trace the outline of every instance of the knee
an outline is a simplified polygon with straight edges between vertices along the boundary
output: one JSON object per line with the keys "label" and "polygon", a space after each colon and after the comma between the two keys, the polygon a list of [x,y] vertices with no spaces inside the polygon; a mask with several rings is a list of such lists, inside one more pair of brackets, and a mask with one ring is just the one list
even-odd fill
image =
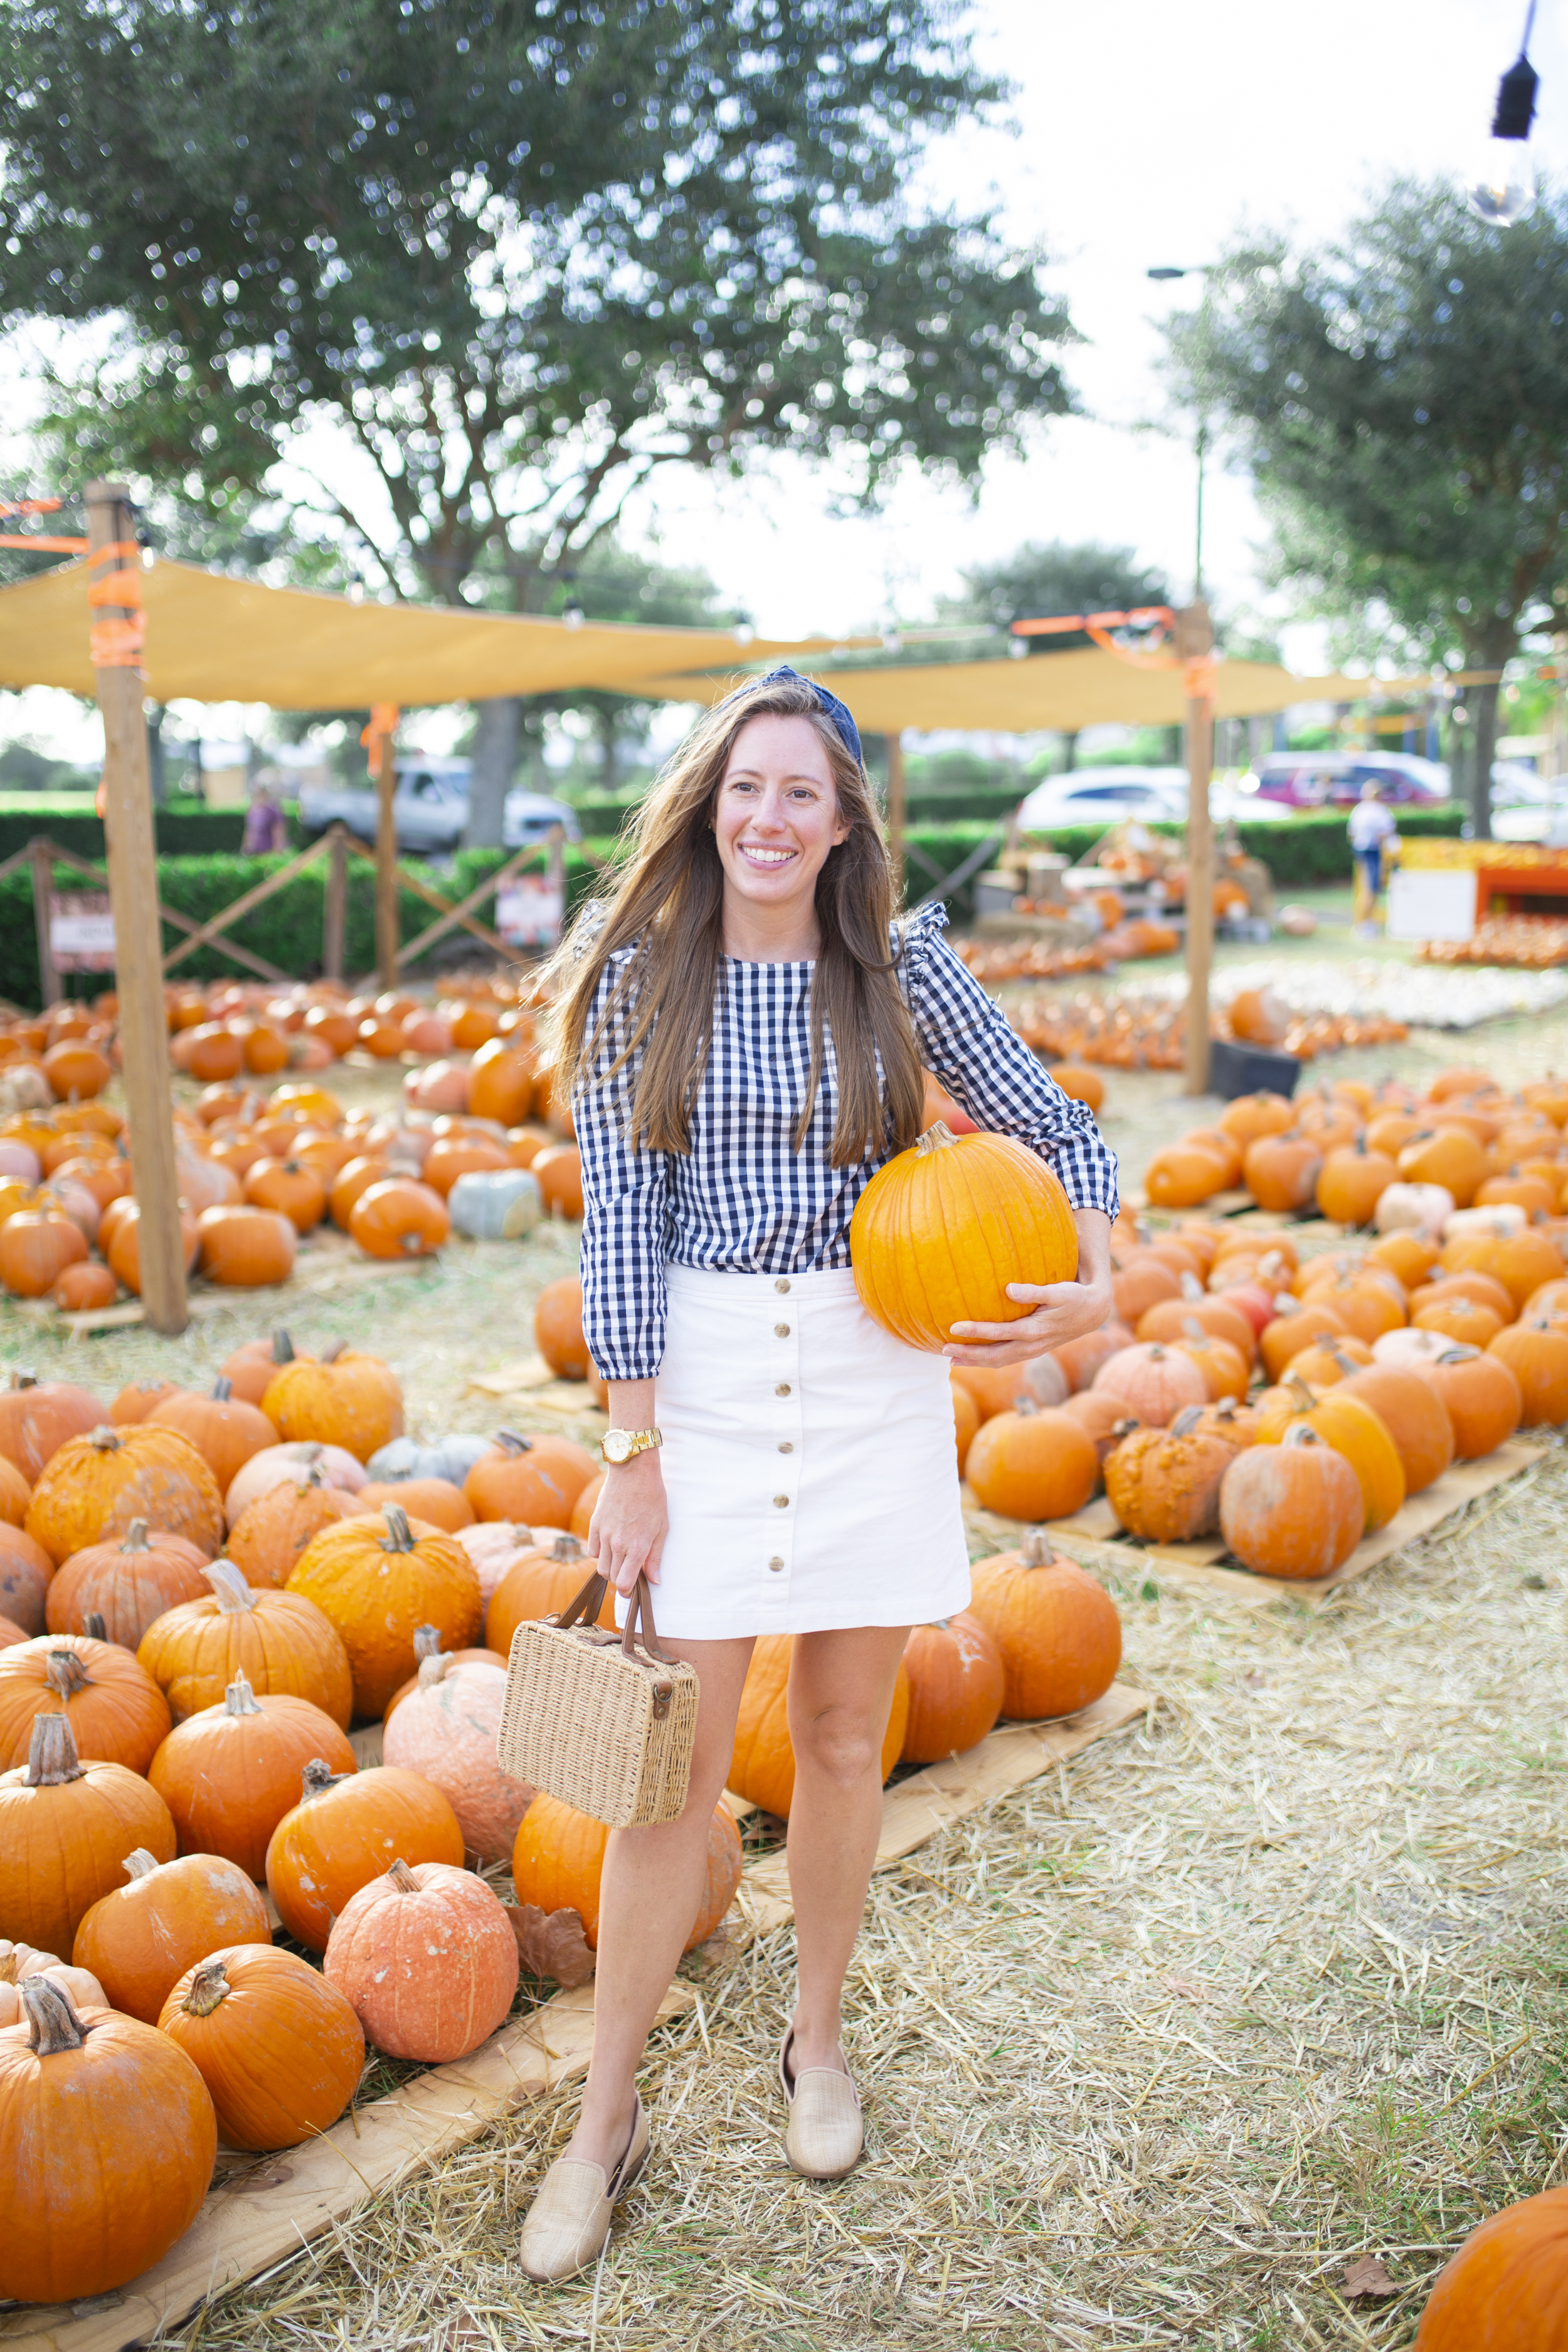
{"label": "knee", "polygon": [[837,1786],[850,1790],[870,1780],[879,1787],[881,1780],[881,1739],[863,1712],[848,1707],[829,1707],[790,1727],[798,1767],[804,1763]]}

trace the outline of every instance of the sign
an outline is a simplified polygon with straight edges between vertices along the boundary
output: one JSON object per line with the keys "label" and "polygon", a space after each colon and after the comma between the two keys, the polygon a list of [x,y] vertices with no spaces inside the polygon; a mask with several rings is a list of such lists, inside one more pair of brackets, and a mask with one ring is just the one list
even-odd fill
{"label": "sign", "polygon": [[50,904],[49,938],[51,958],[58,972],[103,972],[114,970],[116,958],[115,927],[108,893],[79,893],[53,896]]}
{"label": "sign", "polygon": [[1425,941],[1468,941],[1475,935],[1477,914],[1477,878],[1474,871],[1401,867],[1393,873],[1388,887],[1386,929],[1387,938]]}
{"label": "sign", "polygon": [[502,886],[497,896],[496,930],[510,946],[552,949],[560,940],[563,913],[563,891],[542,877],[527,874]]}

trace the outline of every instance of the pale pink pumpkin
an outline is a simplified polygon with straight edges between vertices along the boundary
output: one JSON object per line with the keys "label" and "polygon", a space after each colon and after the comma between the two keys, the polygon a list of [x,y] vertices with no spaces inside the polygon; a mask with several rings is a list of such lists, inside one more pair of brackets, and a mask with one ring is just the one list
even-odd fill
{"label": "pale pink pumpkin", "polygon": [[352,1896],[331,1927],[322,1973],[353,2004],[369,2042],[387,2055],[426,2063],[448,2063],[469,2054],[499,2027],[510,2011],[519,1979],[519,1951],[512,1927],[497,1895],[475,1874],[440,1864],[408,1865],[395,1859],[385,1875],[369,1883]]}
{"label": "pale pink pumpkin", "polygon": [[507,1676],[500,1664],[458,1663],[447,1654],[422,1658],[416,1686],[385,1719],[384,1761],[418,1772],[442,1791],[458,1817],[467,1851],[487,1864],[509,1860],[519,1826],[534,1795],[532,1788],[503,1773],[497,1759],[497,1740]]}
{"label": "pale pink pumpkin", "polygon": [[1092,1386],[1125,1399],[1138,1421],[1148,1426],[1166,1426],[1184,1407],[1207,1403],[1207,1382],[1194,1360],[1179,1349],[1146,1341],[1123,1349],[1107,1360],[1097,1373]]}
{"label": "pale pink pumpkin", "polygon": [[[487,1611],[497,1588],[518,1560],[536,1549],[541,1538],[528,1526],[505,1520],[478,1522],[458,1531],[457,1539],[473,1562],[479,1574],[482,1607]],[[553,1532],[546,1529],[546,1539]]]}

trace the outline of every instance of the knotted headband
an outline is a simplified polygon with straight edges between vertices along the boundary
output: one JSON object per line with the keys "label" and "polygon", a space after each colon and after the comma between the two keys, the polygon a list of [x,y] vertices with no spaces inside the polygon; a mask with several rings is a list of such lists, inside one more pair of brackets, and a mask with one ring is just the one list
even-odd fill
{"label": "knotted headband", "polygon": [[752,681],[722,701],[717,708],[725,708],[760,688],[785,680],[806,685],[815,696],[818,708],[827,718],[852,757],[860,766],[865,765],[860,736],[852,714],[845,704],[818,682],[805,677],[786,664]]}

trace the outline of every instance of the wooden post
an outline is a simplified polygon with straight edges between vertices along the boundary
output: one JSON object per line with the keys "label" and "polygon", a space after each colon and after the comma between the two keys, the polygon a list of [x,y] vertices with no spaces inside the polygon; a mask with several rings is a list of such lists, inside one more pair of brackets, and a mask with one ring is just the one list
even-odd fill
{"label": "wooden post", "polygon": [[125,486],[102,480],[87,485],[92,656],[105,744],[102,787],[110,898],[115,923],[118,1021],[139,1222],[141,1293],[146,1320],[156,1331],[177,1335],[188,1322],[162,971],[162,942],[142,677],[141,560]]}
{"label": "wooden post", "polygon": [[341,982],[344,976],[347,901],[348,849],[342,826],[334,826],[330,836],[329,861],[324,904],[323,971],[326,979]]}
{"label": "wooden post", "polygon": [[906,870],[905,841],[907,805],[904,756],[901,731],[889,731],[885,738],[887,752],[887,790],[886,816],[889,856],[893,870],[895,908],[901,908],[905,894]]}
{"label": "wooden post", "polygon": [[1210,1023],[1209,992],[1214,936],[1214,856],[1210,798],[1213,761],[1213,628],[1207,605],[1200,600],[1175,614],[1174,649],[1184,665],[1187,693],[1184,747],[1189,783],[1186,829],[1185,961],[1186,968],[1184,1084],[1187,1096],[1201,1096],[1208,1090],[1210,1066]]}
{"label": "wooden post", "polygon": [[394,803],[395,787],[395,743],[397,711],[396,706],[374,706],[366,733],[377,793],[375,898],[375,929],[377,966],[383,991],[395,991],[398,982],[399,900],[396,830]]}
{"label": "wooden post", "polygon": [[53,887],[53,860],[47,846],[40,840],[30,845],[36,933],[41,1002],[46,1010],[61,1000],[62,992],[53,957],[51,929]]}

